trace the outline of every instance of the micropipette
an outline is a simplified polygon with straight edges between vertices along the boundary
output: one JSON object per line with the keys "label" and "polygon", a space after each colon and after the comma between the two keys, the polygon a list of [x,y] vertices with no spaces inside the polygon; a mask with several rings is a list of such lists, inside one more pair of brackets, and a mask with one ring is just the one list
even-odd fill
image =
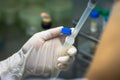
{"label": "micropipette", "polygon": [[[71,35],[66,37],[65,43],[63,45],[63,49],[61,53],[63,54],[60,56],[62,56],[66,55],[66,51],[74,44],[75,39],[83,25],[88,17],[90,13],[95,6],[96,2],[96,0],[89,0],[88,5],[87,3],[87,7],[79,20],[76,26]],[[52,77],[54,77],[54,79],[59,75],[60,71],[58,71],[53,73],[52,72]],[[52,78],[52,80],[53,80],[53,79]]]}
{"label": "micropipette", "polygon": [[77,24],[71,35],[67,37],[66,38],[65,42],[63,46],[63,50],[62,54],[65,55],[67,55],[65,53],[73,44],[75,39],[83,25],[88,17],[90,13],[95,6],[95,4],[94,4],[90,1],[89,0],[87,7],[84,12]]}

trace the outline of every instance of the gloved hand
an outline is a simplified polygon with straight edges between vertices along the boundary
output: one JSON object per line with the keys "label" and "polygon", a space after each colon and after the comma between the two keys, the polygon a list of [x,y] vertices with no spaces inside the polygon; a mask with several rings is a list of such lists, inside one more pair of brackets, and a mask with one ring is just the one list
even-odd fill
{"label": "gloved hand", "polygon": [[[62,27],[57,27],[59,28],[55,28],[45,31],[44,31],[37,33],[30,38],[23,46],[20,51],[19,51],[11,57],[7,59],[7,66],[10,65],[9,68],[10,70],[6,70],[9,71],[11,75],[11,71],[12,71],[12,75],[14,72],[14,74],[18,72],[20,74],[18,74],[19,76],[23,74],[24,73],[26,75],[48,75],[52,73],[53,71],[66,70],[70,65],[73,62],[75,53],[76,53],[76,49],[75,47],[71,47],[66,53],[68,54],[65,56],[63,56],[61,55],[62,47],[63,44],[66,36],[61,34],[60,34]],[[13,70],[16,68],[18,70]],[[4,60],[3,64],[5,62]]]}

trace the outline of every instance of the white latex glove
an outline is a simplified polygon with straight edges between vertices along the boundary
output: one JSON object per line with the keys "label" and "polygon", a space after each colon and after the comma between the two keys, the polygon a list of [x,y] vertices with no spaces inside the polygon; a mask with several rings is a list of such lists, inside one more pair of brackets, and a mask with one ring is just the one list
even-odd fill
{"label": "white latex glove", "polygon": [[[7,62],[7,67],[9,63],[9,65],[12,65],[12,67],[8,67],[7,69],[9,69],[6,71],[10,72],[10,74],[12,74],[15,72],[16,72],[20,73],[15,75],[22,75],[23,73],[29,75],[46,75],[51,74],[51,72],[55,71],[64,70],[68,68],[73,61],[74,60],[74,56],[76,52],[76,48],[75,47],[71,47],[66,53],[68,54],[65,56],[61,56],[62,46],[62,45],[64,42],[66,36],[60,34],[62,27],[57,27],[59,28],[55,28],[45,31],[44,31],[37,33],[30,38],[25,44],[20,51],[15,54],[16,56],[8,58],[6,62]],[[16,71],[12,68],[19,68]],[[11,71],[12,69],[13,73],[11,73]],[[5,63],[5,62],[6,61],[2,62]],[[11,59],[11,63],[10,61]]]}

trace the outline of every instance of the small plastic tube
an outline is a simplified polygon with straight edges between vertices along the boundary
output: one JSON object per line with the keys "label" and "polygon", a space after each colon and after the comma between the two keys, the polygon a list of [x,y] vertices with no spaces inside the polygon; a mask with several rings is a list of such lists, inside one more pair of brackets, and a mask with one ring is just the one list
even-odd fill
{"label": "small plastic tube", "polygon": [[93,35],[94,37],[98,29],[98,19],[100,15],[100,13],[96,10],[92,10],[91,14],[90,12],[91,22],[90,29],[92,37]]}
{"label": "small plastic tube", "polygon": [[[95,37],[99,36],[97,35],[98,29],[98,22],[100,14],[99,11],[95,10],[92,10],[90,14],[91,19],[90,32],[91,36]],[[93,54],[96,48],[96,43],[92,42],[90,42],[89,46],[90,44],[90,52]]]}

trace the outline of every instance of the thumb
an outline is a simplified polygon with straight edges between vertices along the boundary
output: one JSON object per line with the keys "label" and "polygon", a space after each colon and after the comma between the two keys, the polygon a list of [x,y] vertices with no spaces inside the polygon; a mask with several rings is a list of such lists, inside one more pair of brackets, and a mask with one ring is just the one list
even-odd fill
{"label": "thumb", "polygon": [[40,37],[44,40],[48,40],[56,37],[59,36],[63,27],[64,26],[59,26],[61,27],[54,28],[44,31],[37,33],[38,36],[42,36]]}

